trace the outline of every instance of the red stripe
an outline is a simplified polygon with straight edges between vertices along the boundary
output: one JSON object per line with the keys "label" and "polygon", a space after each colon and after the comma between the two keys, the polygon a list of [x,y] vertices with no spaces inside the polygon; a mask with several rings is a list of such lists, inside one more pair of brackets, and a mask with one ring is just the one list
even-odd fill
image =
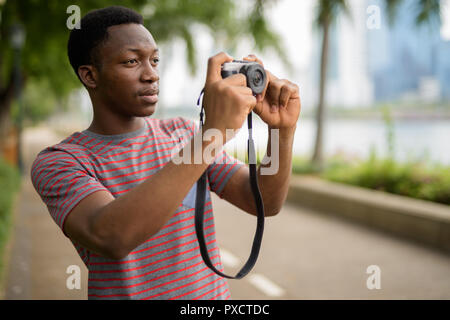
{"label": "red stripe", "polygon": [[[149,167],[151,168],[146,168],[141,170],[135,171],[125,174],[118,175],[116,176],[101,178],[100,179],[102,182],[107,180],[111,180],[134,175],[154,169],[154,167]],[[170,157],[173,155],[169,154],[164,156],[162,156],[151,160],[146,162],[151,162],[164,158]],[[142,163],[138,163],[138,164],[127,166],[129,167],[133,167],[142,165]],[[120,168],[118,169],[113,169],[115,170],[119,170]],[[108,171],[113,171],[111,170],[110,170]]]}
{"label": "red stripe", "polygon": [[[216,300],[219,296],[224,295],[224,294],[229,292],[229,291],[228,287],[226,290],[221,293],[220,293],[213,297],[208,300]],[[228,297],[224,298],[227,299],[231,296],[230,295],[229,293]]]}
{"label": "red stripe", "polygon": [[189,262],[187,261],[193,260],[200,257],[201,256],[199,253],[198,255],[178,261],[169,265],[160,267],[158,268],[145,273],[136,275],[134,276],[118,278],[89,278],[89,282],[98,282],[117,281],[123,281],[130,280],[142,277],[174,266],[179,264]]}
{"label": "red stripe", "polygon": [[[193,265],[180,269],[174,271],[169,273],[158,276],[159,277],[149,279],[142,282],[137,283],[129,285],[113,286],[106,287],[102,286],[89,286],[88,289],[104,290],[117,289],[124,289],[136,287],[141,286],[148,283],[176,274],[193,268],[203,263],[203,261],[201,261]],[[151,270],[153,271],[147,273],[146,275],[156,272],[155,270]],[[219,257],[219,255],[215,255],[212,259]],[[136,276],[132,278],[136,278],[138,276]],[[131,280],[128,277],[127,280]],[[119,279],[122,281],[125,279]],[[133,293],[133,295],[135,294],[137,293]]]}
{"label": "red stripe", "polygon": [[190,291],[174,297],[167,299],[169,300],[173,300],[178,299],[184,296],[191,294],[200,290],[204,288],[214,284],[216,282],[222,279],[223,278],[219,277],[218,278],[200,287]]}
{"label": "red stripe", "polygon": [[[212,179],[212,183],[213,185],[216,180],[220,175],[223,170],[227,165],[227,163],[223,164],[221,168],[215,176],[213,180]],[[224,159],[226,156],[227,155],[224,155]],[[221,164],[217,165],[218,166]],[[214,168],[213,171],[215,170]]]}
{"label": "red stripe", "polygon": [[[73,149],[77,149],[75,148],[64,148],[65,143],[66,144],[70,144],[75,138],[79,138],[76,143],[78,143],[87,137],[89,137],[88,135],[84,135],[80,133],[76,136],[72,136],[68,142],[66,142],[60,143],[52,147],[57,147],[64,151],[60,151],[65,153],[72,154],[69,152],[65,152],[66,150]],[[163,135],[167,134],[160,130],[153,128],[153,127],[146,119],[146,121],[148,125],[147,135],[129,138],[126,139],[121,141],[118,145],[120,145],[126,141],[131,140],[133,140],[139,138],[147,137],[149,132],[150,132],[150,129],[154,129],[154,131],[162,134]],[[40,162],[53,156],[54,152],[46,156],[40,157],[38,161],[35,163],[34,167],[36,167]],[[104,146],[100,149],[92,153],[91,158],[92,156],[93,155],[97,155],[101,149],[110,144],[113,141],[111,141],[106,145]],[[90,147],[85,146],[89,141],[84,144],[80,144],[87,149],[91,150],[94,146]],[[104,157],[102,157],[93,157],[93,159],[100,159]],[[87,151],[84,149],[80,149],[78,150]],[[187,130],[189,135],[191,135],[189,131]],[[97,143],[95,146],[97,146],[99,144]],[[37,168],[35,169],[41,169],[39,168],[41,167]],[[86,158],[90,158],[88,157],[83,157]],[[81,136],[81,140],[79,137]],[[105,141],[101,141],[99,142],[103,142]],[[55,151],[58,152],[59,150]],[[77,159],[79,158],[78,156]]]}
{"label": "red stripe", "polygon": [[[214,275],[214,273],[209,273],[209,274],[189,283],[183,285],[166,291],[164,292],[159,293],[155,295],[144,298],[143,299],[143,300],[147,300],[153,298],[178,290],[185,287],[193,285],[211,276],[212,275]],[[207,267],[200,271],[202,271],[208,269],[208,267]],[[217,263],[213,266],[215,266],[219,263]],[[198,273],[197,271],[196,273]],[[193,275],[195,275],[194,273]]]}
{"label": "red stripe", "polygon": [[[191,224],[175,230],[174,230],[164,234],[158,236],[153,238],[151,238],[144,242],[143,244],[148,243],[160,238],[165,237],[171,234],[179,232],[183,230],[188,229],[194,227],[195,224]],[[214,223],[204,228],[204,230],[206,230],[214,227]],[[133,254],[138,253],[138,252],[147,250],[147,247],[146,249],[142,249],[138,251],[130,253],[130,255]],[[204,220],[207,222],[211,220],[213,220],[214,217],[212,216]],[[93,253],[92,252],[92,256],[95,257],[101,257],[100,255]],[[157,244],[156,247],[158,246]]]}
{"label": "red stripe", "polygon": [[[58,222],[61,218],[61,216],[65,214],[68,208],[70,208],[73,203],[83,195],[91,190],[104,190],[104,188],[97,185],[95,185],[95,186],[85,190],[81,193],[68,204],[69,205],[64,208],[62,206],[60,212],[58,212],[57,217]],[[84,187],[91,185],[90,183],[83,186]],[[69,197],[68,200],[70,199]],[[66,201],[67,203],[67,200]]]}
{"label": "red stripe", "polygon": [[223,176],[222,178],[216,186],[216,190],[219,190],[224,180],[228,175],[231,170],[238,164],[236,163],[234,163]]}
{"label": "red stripe", "polygon": [[[90,270],[90,273],[117,273],[128,272],[137,270],[142,269],[151,265],[153,265],[176,257],[193,251],[199,248],[199,246],[195,247],[187,250],[183,252],[180,252],[174,255],[155,261],[151,262],[147,264],[132,268],[126,269],[105,270]],[[208,245],[217,241],[214,239],[207,243],[207,245]],[[218,247],[216,247],[212,249],[216,249]]]}
{"label": "red stripe", "polygon": [[[153,158],[148,160],[140,162],[137,164],[133,164],[121,167],[114,168],[100,171],[95,171],[98,173],[106,173],[129,168],[133,167],[137,165],[141,165],[152,162],[160,158]],[[176,146],[173,147],[160,150],[162,151],[166,151],[174,149]],[[140,156],[135,159],[140,159],[140,158],[145,156],[149,154],[144,154]],[[111,163],[120,163],[117,161],[113,162]],[[162,156],[161,158],[165,157],[166,156]],[[102,166],[106,164],[101,164]]]}
{"label": "red stripe", "polygon": [[[195,237],[194,239],[183,243],[178,244],[175,246],[168,248],[164,250],[155,252],[149,255],[134,259],[130,260],[113,261],[109,261],[95,262],[90,265],[120,265],[132,263],[144,260],[161,254],[187,245],[196,242],[197,240]],[[215,232],[214,232],[207,235],[206,234],[206,238],[215,234]]]}
{"label": "red stripe", "polygon": [[[212,289],[195,298],[192,298],[192,300],[196,300],[201,299],[199,298],[206,296],[204,295],[210,294],[210,293],[219,289],[227,284],[227,282],[225,282],[219,286]],[[214,298],[218,296],[217,294],[215,297],[212,298]],[[226,291],[225,289],[224,293]],[[223,294],[223,293],[224,292],[220,293]]]}
{"label": "red stripe", "polygon": [[[89,296],[96,297],[104,297],[102,298],[111,297],[128,296],[132,296],[140,294],[144,292],[150,291],[162,286],[168,285],[175,282],[191,277],[208,269],[208,267],[206,267],[196,272],[176,279],[174,279],[168,282],[159,284],[159,285],[136,292],[127,294],[117,294],[103,295],[89,294]],[[145,299],[150,299],[150,298],[165,294],[183,287],[191,284],[185,284],[185,285],[175,288],[169,290],[150,297],[144,298]],[[202,280],[207,277],[211,275],[211,274],[191,283],[192,284]],[[220,263],[216,263],[214,266],[218,265]]]}

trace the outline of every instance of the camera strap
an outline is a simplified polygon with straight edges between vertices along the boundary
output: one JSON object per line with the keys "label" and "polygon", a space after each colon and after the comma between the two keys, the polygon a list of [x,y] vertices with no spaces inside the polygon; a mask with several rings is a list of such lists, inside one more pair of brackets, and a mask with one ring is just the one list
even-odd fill
{"label": "camera strap", "polygon": [[[227,275],[216,269],[210,259],[204,235],[204,209],[206,192],[207,176],[207,171],[205,171],[197,182],[197,190],[195,208],[195,228],[202,258],[206,265],[217,274],[228,279],[241,279],[249,273],[256,263],[260,250],[264,228],[264,207],[260,191],[258,185],[255,147],[252,135],[252,112],[249,112],[247,120],[248,124],[249,136],[247,147],[248,160],[249,164],[250,184],[257,210],[257,223],[256,230],[249,258],[240,271],[234,276]],[[202,103],[200,115],[200,130],[203,130],[203,103]],[[200,99],[205,89],[203,89],[196,104],[199,105]]]}

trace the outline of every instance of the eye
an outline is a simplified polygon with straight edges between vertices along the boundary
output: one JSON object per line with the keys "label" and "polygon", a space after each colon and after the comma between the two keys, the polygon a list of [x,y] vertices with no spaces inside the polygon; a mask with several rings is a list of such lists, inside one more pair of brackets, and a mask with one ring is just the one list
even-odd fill
{"label": "eye", "polygon": [[152,60],[154,64],[158,64],[160,61],[160,59],[158,58],[153,58]]}
{"label": "eye", "polygon": [[136,59],[130,59],[128,60],[127,60],[123,63],[126,65],[132,65],[138,62],[137,61]]}

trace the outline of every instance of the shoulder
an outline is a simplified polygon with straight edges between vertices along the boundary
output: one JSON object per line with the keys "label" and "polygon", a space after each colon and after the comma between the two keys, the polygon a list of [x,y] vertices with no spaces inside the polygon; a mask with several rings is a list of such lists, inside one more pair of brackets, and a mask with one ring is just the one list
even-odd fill
{"label": "shoulder", "polygon": [[179,117],[175,117],[161,120],[160,125],[169,131],[183,130],[187,130],[194,131],[196,127],[196,121],[181,116],[177,116]]}
{"label": "shoulder", "polygon": [[193,136],[198,129],[198,125],[196,121],[191,119],[180,116],[166,119],[147,119],[150,126],[172,137],[178,138],[185,137]]}
{"label": "shoulder", "polygon": [[85,147],[79,144],[79,140],[84,138],[81,133],[77,132],[66,138],[60,142],[51,146],[49,146],[39,152],[32,164],[31,169],[31,178],[33,178],[50,168],[53,170],[57,169],[73,167],[81,167],[80,161],[84,158],[87,152]]}

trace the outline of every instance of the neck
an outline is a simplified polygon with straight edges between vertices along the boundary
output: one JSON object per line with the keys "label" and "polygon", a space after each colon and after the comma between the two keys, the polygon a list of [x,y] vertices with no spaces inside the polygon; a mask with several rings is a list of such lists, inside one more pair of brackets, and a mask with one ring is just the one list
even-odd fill
{"label": "neck", "polygon": [[111,112],[108,108],[103,108],[97,104],[94,108],[93,120],[88,128],[88,130],[97,134],[106,135],[113,135],[122,134],[139,130],[140,129],[145,126],[145,121],[143,117],[127,116]]}

